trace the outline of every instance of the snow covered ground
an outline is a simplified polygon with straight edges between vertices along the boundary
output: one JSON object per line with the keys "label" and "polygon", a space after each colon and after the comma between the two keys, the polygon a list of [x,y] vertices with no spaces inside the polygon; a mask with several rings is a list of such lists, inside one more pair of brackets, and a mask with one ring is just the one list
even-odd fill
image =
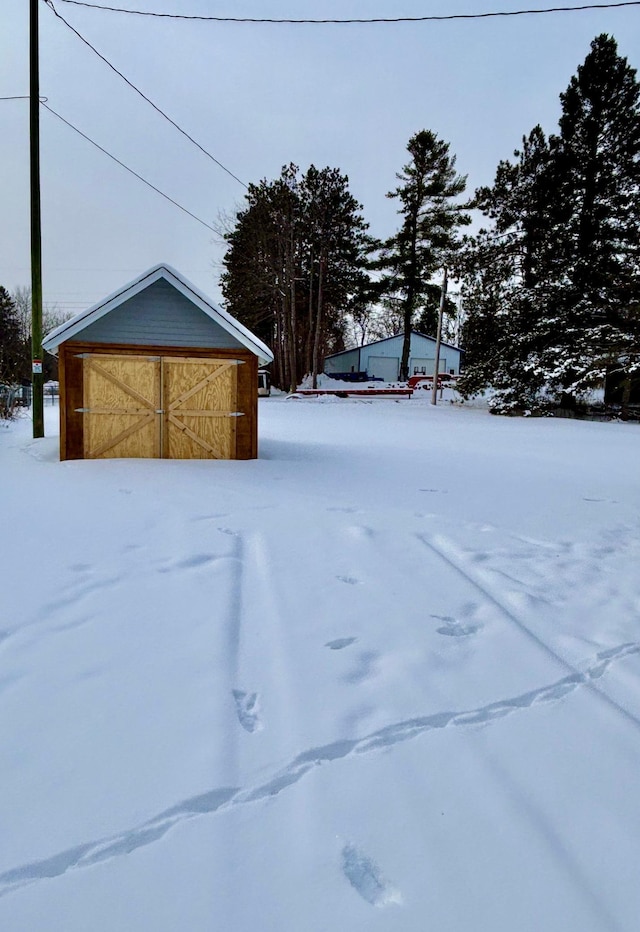
{"label": "snow covered ground", "polygon": [[408,400],[260,399],[260,460],[249,462],[102,461],[58,463],[56,409],[47,407],[49,437],[34,442],[27,418],[0,429],[0,604],[0,929],[15,932],[607,932],[636,932],[640,913],[640,430],[639,425],[493,418],[484,411],[428,403],[427,394]]}

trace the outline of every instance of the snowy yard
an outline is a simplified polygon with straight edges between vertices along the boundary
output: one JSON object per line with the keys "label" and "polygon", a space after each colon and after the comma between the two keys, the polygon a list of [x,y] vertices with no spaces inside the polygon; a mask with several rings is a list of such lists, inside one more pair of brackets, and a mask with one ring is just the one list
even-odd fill
{"label": "snowy yard", "polygon": [[636,932],[640,914],[640,429],[639,425],[495,418],[480,410],[428,405],[426,395],[406,401],[260,399],[260,459],[248,462],[58,461],[56,408],[47,407],[49,437],[34,442],[27,418],[0,429],[1,598],[0,639],[0,929],[10,932],[611,932]]}

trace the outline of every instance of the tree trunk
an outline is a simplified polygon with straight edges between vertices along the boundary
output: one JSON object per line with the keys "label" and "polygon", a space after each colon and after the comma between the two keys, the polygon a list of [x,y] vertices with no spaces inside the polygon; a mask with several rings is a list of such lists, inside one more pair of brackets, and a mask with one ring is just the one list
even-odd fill
{"label": "tree trunk", "polygon": [[620,415],[622,420],[629,420],[629,405],[631,397],[632,382],[631,377],[627,375],[627,376],[624,380],[623,385],[621,407]]}
{"label": "tree trunk", "polygon": [[313,365],[313,339],[314,327],[313,304],[314,257],[311,250],[310,255],[309,290],[308,309],[308,329],[305,344],[305,374],[311,373]]}
{"label": "tree trunk", "polygon": [[289,347],[290,335],[288,321],[287,296],[283,294],[281,300],[281,323],[280,328],[281,332],[280,349],[282,360],[283,389],[289,390],[291,384],[290,365],[290,354]]}
{"label": "tree trunk", "polygon": [[294,270],[292,269],[290,288],[289,329],[290,391],[296,391],[298,381],[297,374],[297,331],[296,308],[296,295]]}
{"label": "tree trunk", "polygon": [[323,319],[323,297],[324,273],[327,259],[323,256],[320,261],[318,287],[317,307],[313,353],[313,360],[312,369],[313,373],[312,380],[312,387],[317,389],[317,380],[319,364],[319,359],[320,341]]}
{"label": "tree trunk", "polygon": [[406,381],[409,376],[409,363],[410,355],[411,333],[414,309],[414,291],[411,284],[408,289],[404,304],[404,335],[403,346],[399,377],[401,381]]}

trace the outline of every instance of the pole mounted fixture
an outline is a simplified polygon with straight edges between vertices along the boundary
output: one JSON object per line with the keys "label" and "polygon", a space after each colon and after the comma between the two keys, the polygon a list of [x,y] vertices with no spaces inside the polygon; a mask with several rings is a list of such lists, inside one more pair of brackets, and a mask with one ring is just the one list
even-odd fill
{"label": "pole mounted fixture", "polygon": [[39,117],[40,98],[39,93],[39,0],[30,0],[30,171],[31,235],[32,359],[32,403],[33,437],[40,438],[44,436],[44,415],[42,325],[42,285],[41,230],[40,167]]}

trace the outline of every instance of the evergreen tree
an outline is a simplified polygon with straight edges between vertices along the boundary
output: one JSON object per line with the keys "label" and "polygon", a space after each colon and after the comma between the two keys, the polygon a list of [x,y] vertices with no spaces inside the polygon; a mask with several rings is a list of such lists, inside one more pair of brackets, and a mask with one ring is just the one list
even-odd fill
{"label": "evergreen tree", "polygon": [[411,159],[397,176],[401,184],[386,196],[400,200],[398,212],[402,218],[402,225],[396,234],[382,244],[380,267],[386,271],[388,292],[400,299],[403,315],[404,337],[400,376],[405,380],[408,376],[410,340],[414,317],[428,296],[433,275],[447,260],[455,242],[457,228],[470,222],[470,218],[455,201],[465,190],[467,178],[456,174],[455,157],[450,155],[449,146],[430,131],[424,130],[411,137],[407,146]]}
{"label": "evergreen tree", "polygon": [[294,358],[299,303],[296,293],[296,279],[302,278],[298,252],[300,203],[297,165],[284,166],[279,178],[250,185],[246,197],[247,207],[238,212],[234,229],[224,237],[229,245],[223,261],[225,270],[221,278],[222,290],[229,311],[274,349],[273,384],[289,387],[292,381],[292,362]]}
{"label": "evergreen tree", "polygon": [[312,374],[313,387],[317,387],[317,377],[323,351],[333,330],[333,338],[342,337],[343,320],[340,312],[348,311],[350,298],[367,287],[368,280],[364,270],[369,243],[366,233],[367,225],[361,215],[361,206],[348,190],[348,177],[340,174],[339,170],[327,168],[319,170],[312,165],[302,179],[301,186],[306,245],[309,295],[309,318],[305,365],[305,371]]}
{"label": "evergreen tree", "polygon": [[640,85],[626,58],[619,56],[615,39],[603,34],[593,40],[590,52],[561,97],[562,109],[556,156],[565,219],[560,229],[564,263],[564,286],[560,296],[563,360],[548,360],[558,386],[572,393],[603,377],[608,366],[619,365],[632,376],[640,364],[638,313],[640,294]]}
{"label": "evergreen tree", "polygon": [[479,189],[473,203],[495,222],[493,227],[466,241],[460,264],[465,304],[468,314],[463,331],[465,350],[465,375],[461,382],[461,390],[468,394],[490,385],[498,391],[494,404],[496,411],[531,407],[545,380],[541,356],[547,345],[553,322],[549,320],[558,256],[558,228],[561,222],[561,213],[554,195],[555,181],[552,150],[539,126],[523,139],[521,149],[514,152],[515,162],[504,161],[499,164],[493,186]]}
{"label": "evergreen tree", "polygon": [[4,287],[0,286],[0,382],[10,384],[17,382],[25,375],[25,343],[22,337],[20,323],[15,305],[9,293]]}
{"label": "evergreen tree", "polygon": [[321,357],[344,348],[345,315],[356,293],[366,285],[367,252],[370,248],[360,205],[349,192],[348,179],[336,169],[311,167],[302,177],[296,165],[284,167],[279,179],[250,186],[246,198],[249,205],[238,214],[235,228],[226,236],[229,246],[223,262],[222,288],[228,310],[271,345],[275,354],[273,384],[294,389],[302,375],[309,372],[316,382]]}
{"label": "evergreen tree", "polygon": [[[426,290],[421,307],[418,311],[418,315],[413,322],[413,329],[427,336],[436,337],[441,296],[441,285],[432,282]],[[447,329],[447,319],[453,319],[457,312],[457,307],[451,296],[447,295],[445,300],[443,329]]]}
{"label": "evergreen tree", "polygon": [[499,390],[495,410],[520,410],[576,398],[584,389],[602,380],[606,372],[616,368],[630,384],[640,370],[640,340],[638,312],[640,305],[640,241],[637,234],[640,217],[640,91],[634,70],[618,55],[615,40],[605,34],[594,39],[589,54],[561,98],[562,110],[559,133],[546,140],[539,126],[524,140],[515,163],[500,163],[493,186],[476,191],[476,204],[493,222],[493,228],[480,234],[466,249],[465,292],[469,315],[465,331],[468,370],[462,384],[467,392],[490,384]]}

